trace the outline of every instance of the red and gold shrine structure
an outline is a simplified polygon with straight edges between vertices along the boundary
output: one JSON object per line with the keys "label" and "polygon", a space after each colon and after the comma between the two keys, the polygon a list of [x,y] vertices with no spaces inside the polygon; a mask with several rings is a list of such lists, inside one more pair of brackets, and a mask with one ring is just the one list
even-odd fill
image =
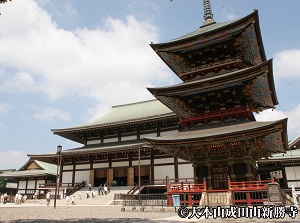
{"label": "red and gold shrine structure", "polygon": [[274,108],[278,104],[273,77],[272,60],[267,60],[265,53],[260,30],[258,12],[257,10],[245,17],[231,22],[217,23],[213,19],[209,1],[204,1],[204,15],[205,21],[201,27],[195,31],[179,38],[167,42],[150,45],[157,54],[176,75],[181,79],[182,83],[170,86],[148,89],[156,98],[177,114],[181,128],[178,133],[170,135],[148,139],[149,143],[154,147],[166,153],[193,163],[194,171],[194,183],[200,183],[205,178],[208,190],[228,189],[228,179],[232,182],[253,181],[258,180],[257,161],[262,158],[268,158],[272,153],[283,152],[288,148],[287,135],[287,119],[265,122],[257,122],[253,114],[267,109]]}

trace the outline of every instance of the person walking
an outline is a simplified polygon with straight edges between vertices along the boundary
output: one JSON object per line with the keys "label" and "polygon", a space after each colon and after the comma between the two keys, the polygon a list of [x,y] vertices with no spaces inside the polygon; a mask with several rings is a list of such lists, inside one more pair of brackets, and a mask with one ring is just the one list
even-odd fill
{"label": "person walking", "polygon": [[47,205],[48,207],[50,203],[50,199],[51,195],[50,190],[46,195]]}
{"label": "person walking", "polygon": [[71,199],[72,205],[76,204],[75,203],[75,196],[73,195]]}
{"label": "person walking", "polygon": [[87,200],[90,196],[89,191],[87,191],[86,194],[87,198],[86,196]]}
{"label": "person walking", "polygon": [[78,192],[79,200],[81,200],[82,196],[82,192],[80,191]]}

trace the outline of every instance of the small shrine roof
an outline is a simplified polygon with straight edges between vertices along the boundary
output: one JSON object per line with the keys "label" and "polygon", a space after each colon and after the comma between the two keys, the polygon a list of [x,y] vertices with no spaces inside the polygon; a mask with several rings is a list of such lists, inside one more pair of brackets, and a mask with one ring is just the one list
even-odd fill
{"label": "small shrine roof", "polygon": [[[20,178],[25,177],[23,178],[30,177],[38,176],[51,175],[56,175],[57,167],[57,165],[52,164],[43,162],[41,161],[29,159],[19,170],[12,172],[8,172],[1,174],[0,175],[1,178]],[[27,169],[30,164],[34,162],[39,168],[40,169]]]}

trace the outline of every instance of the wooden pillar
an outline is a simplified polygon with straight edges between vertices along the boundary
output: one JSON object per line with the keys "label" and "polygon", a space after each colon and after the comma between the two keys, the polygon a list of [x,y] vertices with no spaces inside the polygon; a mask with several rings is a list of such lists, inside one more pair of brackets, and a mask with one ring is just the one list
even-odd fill
{"label": "wooden pillar", "polygon": [[111,169],[107,169],[107,175],[106,184],[107,186],[111,186],[113,181],[113,169],[109,168]]}
{"label": "wooden pillar", "polygon": [[208,175],[206,181],[207,184],[207,188],[208,190],[212,190],[213,189],[212,184],[212,180],[213,176],[211,175],[213,175],[212,170],[212,163],[211,159],[206,159],[206,165],[208,169]]}
{"label": "wooden pillar", "polygon": [[150,168],[150,176],[151,184],[154,184],[154,176],[155,178],[154,171],[154,160],[153,149],[151,152]]}
{"label": "wooden pillar", "polygon": [[28,183],[28,179],[26,179],[25,192],[26,195],[27,193]]}
{"label": "wooden pillar", "polygon": [[59,176],[59,183],[61,184],[62,183],[63,175],[63,157],[61,157],[61,162],[59,163],[61,163],[60,167]]}
{"label": "wooden pillar", "polygon": [[130,167],[128,168],[127,169],[127,186],[134,186],[134,167]]}
{"label": "wooden pillar", "polygon": [[228,161],[229,175],[232,182],[235,182],[236,180],[236,176],[235,176],[233,164],[234,164],[234,157],[230,156],[229,158],[228,156]]}
{"label": "wooden pillar", "polygon": [[252,181],[253,179],[253,175],[251,169],[251,159],[249,155],[247,157],[246,155],[244,161],[246,165],[246,170],[247,172],[245,176],[246,176],[247,180],[248,181]]}
{"label": "wooden pillar", "polygon": [[196,163],[192,165],[194,174],[193,181],[194,179],[194,184],[199,184],[199,181],[197,169],[198,165]]}
{"label": "wooden pillar", "polygon": [[[175,179],[178,179],[179,178],[178,163],[178,158],[176,157],[174,157],[174,171]],[[178,182],[178,180],[174,180],[177,182]]]}
{"label": "wooden pillar", "polygon": [[72,170],[72,185],[74,185],[75,181],[75,174],[76,170],[75,172],[76,168],[76,163],[74,160]]}
{"label": "wooden pillar", "polygon": [[89,183],[93,188],[94,186],[94,174],[95,174],[94,170],[90,170],[90,174]]}

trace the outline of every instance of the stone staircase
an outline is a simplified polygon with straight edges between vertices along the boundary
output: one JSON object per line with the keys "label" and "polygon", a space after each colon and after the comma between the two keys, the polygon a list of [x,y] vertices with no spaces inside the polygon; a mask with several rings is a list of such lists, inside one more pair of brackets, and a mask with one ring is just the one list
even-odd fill
{"label": "stone staircase", "polygon": [[[87,192],[89,188],[90,187],[84,187],[80,189],[80,190],[69,196],[69,205],[71,205],[71,199],[74,194],[75,198],[75,204],[78,205],[108,205],[112,204],[114,198],[114,194],[117,193],[124,193],[126,194],[131,188],[132,190],[132,186],[115,186],[110,188],[110,192],[106,195],[98,195],[98,187],[92,187],[90,192],[89,190],[89,196],[91,197],[87,198]],[[62,199],[57,201],[58,206],[59,205],[67,205],[65,199]],[[94,188],[96,195],[93,199],[92,197],[92,192]],[[80,200],[79,196],[79,191],[82,193],[81,198]]]}

